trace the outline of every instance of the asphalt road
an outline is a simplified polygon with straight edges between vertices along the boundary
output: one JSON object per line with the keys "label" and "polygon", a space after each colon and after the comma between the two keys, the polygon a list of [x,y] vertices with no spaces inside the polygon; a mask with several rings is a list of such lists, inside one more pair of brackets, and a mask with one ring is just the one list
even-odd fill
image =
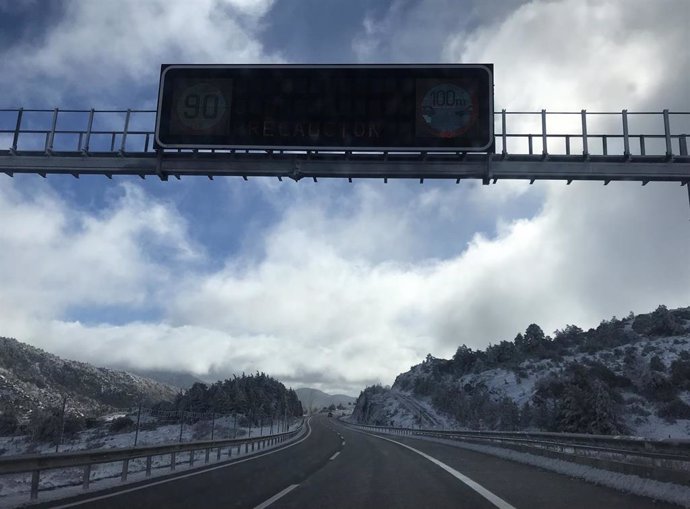
{"label": "asphalt road", "polygon": [[333,419],[317,416],[311,420],[311,433],[305,440],[286,449],[267,453],[254,459],[236,462],[193,475],[186,471],[169,482],[157,480],[151,485],[128,485],[125,492],[97,493],[86,495],[78,499],[64,500],[47,505],[51,507],[66,506],[84,508],[266,508],[276,509],[295,508],[416,508],[476,508],[527,509],[586,508],[626,509],[675,507],[528,466],[443,444],[401,437],[378,437],[349,428]]}

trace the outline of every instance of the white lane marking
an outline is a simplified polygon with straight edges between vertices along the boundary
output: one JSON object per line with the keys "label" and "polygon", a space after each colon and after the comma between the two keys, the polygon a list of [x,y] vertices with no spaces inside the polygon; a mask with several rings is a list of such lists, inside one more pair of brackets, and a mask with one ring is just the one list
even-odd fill
{"label": "white lane marking", "polygon": [[253,509],[264,509],[291,491],[298,487],[298,484],[294,484],[289,486],[283,490],[267,500],[260,504]]}
{"label": "white lane marking", "polygon": [[370,433],[354,430],[380,439],[388,441],[408,449],[416,453],[440,467],[444,470],[449,473],[475,491],[488,500],[500,509],[516,509],[515,507],[491,492],[479,484],[463,474],[437,459],[425,453],[400,442],[376,435]]}
{"label": "white lane marking", "polygon": [[281,451],[296,445],[306,440],[310,435],[312,430],[308,419],[307,424],[308,431],[307,435],[298,441],[281,448],[268,451],[259,455],[253,456],[226,464],[208,468],[198,471],[185,474],[162,480],[149,483],[139,486],[117,491],[112,493],[82,500],[54,507],[54,509],[62,509],[76,506],[87,503],[109,498],[123,494],[148,488],[154,486],[201,474],[219,469],[231,467],[235,465],[249,461]]}
{"label": "white lane marking", "polygon": [[334,460],[340,453],[340,451],[336,452],[331,458],[330,456],[330,460]]}
{"label": "white lane marking", "polygon": [[341,444],[343,446],[345,446],[346,442],[343,440]]}

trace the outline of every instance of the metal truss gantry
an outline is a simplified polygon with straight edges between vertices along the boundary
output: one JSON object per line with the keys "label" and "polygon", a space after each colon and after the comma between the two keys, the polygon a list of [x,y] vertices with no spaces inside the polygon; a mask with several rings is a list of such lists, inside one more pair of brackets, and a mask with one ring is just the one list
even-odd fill
{"label": "metal truss gantry", "polygon": [[115,175],[157,176],[163,180],[185,176],[205,176],[211,179],[217,176],[270,177],[300,179],[336,178],[419,179],[421,183],[426,179],[480,179],[485,185],[502,179],[563,180],[569,183],[575,180],[616,181],[638,181],[644,185],[653,181],[677,182],[686,186],[690,180],[690,157],[688,151],[690,112],[586,112],[509,112],[503,110],[494,114],[496,153],[469,153],[441,151],[417,152],[399,152],[232,150],[162,150],[153,148],[155,110],[41,110],[21,109],[0,109],[0,171],[11,176],[17,173],[81,175],[98,174],[111,178]]}

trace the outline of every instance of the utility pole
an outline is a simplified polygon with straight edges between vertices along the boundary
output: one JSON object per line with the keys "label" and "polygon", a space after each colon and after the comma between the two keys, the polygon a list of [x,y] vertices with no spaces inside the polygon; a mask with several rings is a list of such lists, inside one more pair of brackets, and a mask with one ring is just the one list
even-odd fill
{"label": "utility pole", "polygon": [[142,408],[141,401],[141,399],[138,406],[137,422],[136,433],[135,431],[134,447],[138,446],[137,445],[138,440],[138,436],[140,428],[141,408]]}
{"label": "utility pole", "polygon": [[65,411],[66,409],[67,395],[64,395],[63,398],[61,414],[59,431],[58,438],[56,445],[56,454],[59,450],[59,447],[61,443],[64,430]]}

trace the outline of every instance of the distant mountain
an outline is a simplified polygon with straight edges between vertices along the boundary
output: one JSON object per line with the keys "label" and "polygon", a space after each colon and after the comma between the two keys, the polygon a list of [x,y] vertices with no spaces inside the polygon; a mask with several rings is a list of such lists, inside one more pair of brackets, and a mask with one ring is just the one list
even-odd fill
{"label": "distant mountain", "polygon": [[620,319],[603,320],[598,327],[585,331],[572,324],[554,332],[554,338],[545,335],[538,325],[532,324],[512,341],[503,341],[476,352],[462,344],[452,359],[441,359],[428,355],[424,361],[398,376],[391,388],[376,386],[368,387],[360,394],[352,415],[354,421],[365,423],[434,428],[443,427],[507,430],[533,430],[603,434],[628,434],[653,438],[690,437],[690,307],[672,310],[660,305],[654,312]]}
{"label": "distant mountain", "polygon": [[37,348],[10,338],[0,337],[0,412],[13,412],[21,418],[26,416],[32,411],[45,408],[60,406],[65,395],[69,411],[86,415],[93,415],[124,407],[137,405],[141,401],[146,406],[161,401],[172,401],[180,389],[142,376],[119,370],[95,367],[88,363],[66,360]]}
{"label": "distant mountain", "polygon": [[203,380],[187,372],[181,372],[162,370],[127,369],[126,371],[178,388],[182,390],[186,390],[196,383],[205,383]]}
{"label": "distant mountain", "polygon": [[331,395],[317,389],[309,388],[300,388],[295,390],[305,410],[308,411],[311,409],[319,410],[332,404],[337,405],[341,404],[346,407],[350,404],[354,404],[356,398],[350,396],[339,394]]}

